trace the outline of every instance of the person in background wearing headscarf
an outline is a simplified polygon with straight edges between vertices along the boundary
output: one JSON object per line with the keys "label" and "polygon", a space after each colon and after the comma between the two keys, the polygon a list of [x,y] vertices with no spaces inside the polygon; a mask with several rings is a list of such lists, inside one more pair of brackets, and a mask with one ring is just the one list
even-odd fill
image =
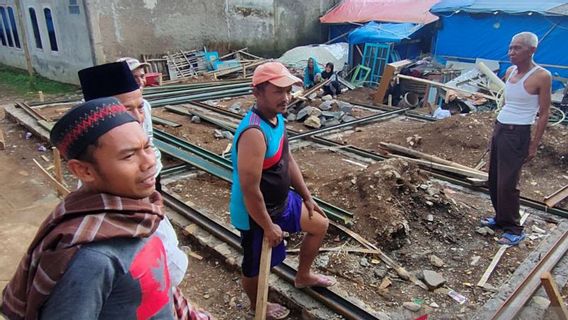
{"label": "person in background wearing headscarf", "polygon": [[336,72],[334,72],[334,67],[333,63],[329,62],[325,65],[325,70],[321,73],[321,77],[324,81],[328,79],[331,79],[331,81],[323,87],[324,93],[324,95],[331,95],[335,99],[337,95],[341,93],[341,89]]}
{"label": "person in background wearing headscarf", "polygon": [[305,89],[308,89],[316,85],[317,83],[321,81],[321,72],[322,72],[315,58],[311,57],[308,60],[306,68],[304,70],[304,79],[303,83]]}

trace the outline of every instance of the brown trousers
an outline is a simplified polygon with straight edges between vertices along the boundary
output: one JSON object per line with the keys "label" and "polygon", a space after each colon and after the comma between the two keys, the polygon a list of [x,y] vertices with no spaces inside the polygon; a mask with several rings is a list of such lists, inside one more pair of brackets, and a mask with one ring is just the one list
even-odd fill
{"label": "brown trousers", "polygon": [[522,166],[528,154],[528,150],[530,142],[531,129],[530,125],[514,125],[502,124],[497,121],[494,128],[491,143],[489,177],[489,187],[491,200],[496,214],[495,217],[497,225],[507,232],[517,234],[522,234],[523,228],[520,224],[520,192],[517,187],[519,180]]}

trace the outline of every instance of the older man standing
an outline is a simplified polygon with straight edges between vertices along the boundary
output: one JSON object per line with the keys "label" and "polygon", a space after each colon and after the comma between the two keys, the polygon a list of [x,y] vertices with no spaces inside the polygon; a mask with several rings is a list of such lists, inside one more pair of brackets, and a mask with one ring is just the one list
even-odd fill
{"label": "older man standing", "polygon": [[[520,192],[517,187],[520,176],[522,165],[534,158],[548,121],[551,98],[551,76],[549,72],[535,63],[532,59],[538,44],[538,38],[535,34],[528,32],[522,32],[514,36],[509,46],[508,54],[513,65],[506,71],[505,103],[497,118],[491,142],[489,178],[489,186],[492,203],[495,210],[495,217],[483,219],[481,224],[496,229],[502,229],[504,232],[499,240],[500,244],[516,245],[522,241],[525,237],[520,221]],[[531,140],[531,126],[539,115],[534,133]]]}
{"label": "older man standing", "polygon": [[[144,120],[142,121],[142,125],[145,131],[149,137],[153,149],[156,155],[157,163],[156,190],[161,191],[161,177],[160,173],[162,168],[161,157],[161,153],[157,147],[153,143],[153,131],[151,115],[151,106],[149,102],[145,99],[143,99],[143,106],[142,111],[144,115]],[[126,62],[142,94],[144,88],[146,85],[146,76],[144,67],[150,65],[147,63],[142,63],[137,59],[129,57],[124,57],[117,60],[117,62]]]}

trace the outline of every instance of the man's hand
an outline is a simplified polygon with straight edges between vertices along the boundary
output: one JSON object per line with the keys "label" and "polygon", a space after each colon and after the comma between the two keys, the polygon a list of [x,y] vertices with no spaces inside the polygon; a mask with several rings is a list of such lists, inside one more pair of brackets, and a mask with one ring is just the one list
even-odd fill
{"label": "man's hand", "polygon": [[268,240],[271,246],[275,247],[281,243],[283,239],[283,233],[280,227],[281,226],[275,225],[277,224],[272,223],[268,230],[264,229],[264,235]]}
{"label": "man's hand", "polygon": [[538,147],[538,145],[534,144],[531,143],[529,147],[528,154],[524,162],[526,163],[527,162],[531,161],[536,155]]}
{"label": "man's hand", "polygon": [[304,200],[304,203],[305,205],[308,210],[308,214],[310,219],[312,218],[314,211],[327,218],[326,214],[323,211],[312,198],[307,199],[309,200]]}

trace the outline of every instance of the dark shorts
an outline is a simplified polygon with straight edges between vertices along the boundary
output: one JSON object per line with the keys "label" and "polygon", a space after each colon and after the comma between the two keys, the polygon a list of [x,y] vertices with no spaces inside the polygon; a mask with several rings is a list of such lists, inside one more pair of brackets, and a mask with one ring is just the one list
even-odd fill
{"label": "dark shorts", "polygon": [[[241,245],[244,251],[243,255],[242,268],[243,275],[247,277],[254,277],[258,276],[263,237],[263,229],[255,223],[250,217],[250,230],[240,230],[241,234]],[[302,206],[302,198],[296,193],[290,190],[288,197],[286,206],[282,213],[276,217],[272,217],[273,222],[281,227],[282,230],[291,233],[296,233],[301,231],[300,223]],[[272,248],[271,264],[271,268],[283,262],[286,256],[286,249],[283,241],[277,246]]]}

